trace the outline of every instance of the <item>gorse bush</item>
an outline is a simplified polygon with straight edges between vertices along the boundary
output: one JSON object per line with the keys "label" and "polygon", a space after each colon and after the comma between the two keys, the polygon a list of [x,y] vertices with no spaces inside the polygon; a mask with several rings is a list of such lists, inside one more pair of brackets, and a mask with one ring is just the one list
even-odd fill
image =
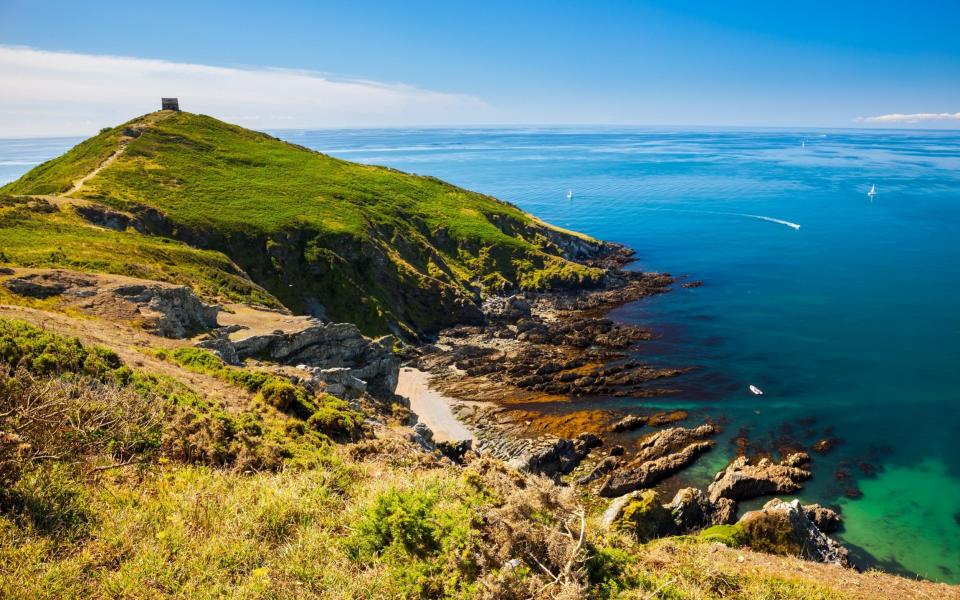
{"label": "gorse bush", "polygon": [[77,338],[68,338],[48,332],[22,321],[0,319],[0,362],[5,363],[10,370],[22,366],[33,373],[46,374],[81,373],[102,378],[121,367],[121,361],[113,351],[97,346],[87,347],[82,345]]}

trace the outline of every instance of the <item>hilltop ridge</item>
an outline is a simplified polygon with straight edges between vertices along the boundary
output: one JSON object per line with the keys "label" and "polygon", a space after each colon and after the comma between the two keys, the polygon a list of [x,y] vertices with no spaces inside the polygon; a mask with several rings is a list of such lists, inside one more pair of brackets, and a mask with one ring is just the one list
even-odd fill
{"label": "hilltop ridge", "polygon": [[[357,324],[368,334],[394,333],[409,339],[432,335],[444,326],[480,320],[479,302],[489,293],[598,286],[605,270],[584,262],[621,249],[617,246],[553,227],[505,202],[428,177],[345,161],[202,115],[161,110],[106,130],[1,188],[0,194],[49,202],[55,209],[17,213],[17,227],[43,235],[45,249],[60,249],[56,255],[16,241],[0,227],[0,236],[8,262],[24,266],[60,266],[185,282],[208,299],[245,300]],[[166,273],[154,245],[161,239],[170,250],[187,256],[199,268]],[[91,223],[105,230],[91,249],[89,241]],[[118,251],[131,260],[117,263]]]}

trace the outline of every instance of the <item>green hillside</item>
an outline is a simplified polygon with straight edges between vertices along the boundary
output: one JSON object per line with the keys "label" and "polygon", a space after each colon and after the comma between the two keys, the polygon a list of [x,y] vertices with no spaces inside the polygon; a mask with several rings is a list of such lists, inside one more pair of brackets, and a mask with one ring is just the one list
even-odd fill
{"label": "green hillside", "polygon": [[[429,178],[340,160],[205,116],[186,113],[153,113],[99,134],[0,189],[6,195],[64,195],[89,201],[133,217],[125,233],[102,232],[113,237],[143,238],[144,246],[155,245],[160,237],[174,239],[196,249],[219,251],[283,304],[296,312],[323,312],[332,319],[357,322],[367,333],[395,332],[418,336],[450,323],[477,318],[476,302],[485,294],[517,288],[538,289],[597,284],[603,272],[568,260],[574,253],[599,249],[601,243],[549,226],[509,204]],[[16,243],[3,244],[8,262],[40,264],[39,256],[64,248],[58,260],[94,270],[115,271],[116,254],[107,249],[99,262],[85,242],[86,256],[79,262],[68,252],[78,227],[94,232],[69,215],[58,217],[73,224],[50,231],[40,247],[18,248]],[[222,282],[211,282],[207,270],[177,274],[203,294],[225,287]],[[143,271],[157,270],[143,252],[133,252]],[[9,222],[0,222],[0,240],[10,240]],[[34,215],[13,225],[19,227],[38,218],[47,225],[51,217]],[[75,182],[89,176],[77,190]]]}

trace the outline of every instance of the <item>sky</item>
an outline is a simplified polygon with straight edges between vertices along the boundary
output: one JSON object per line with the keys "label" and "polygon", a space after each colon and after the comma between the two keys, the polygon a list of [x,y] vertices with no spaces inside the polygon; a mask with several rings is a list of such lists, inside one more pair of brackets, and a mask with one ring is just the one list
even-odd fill
{"label": "sky", "polygon": [[843,0],[782,2],[726,1],[522,1],[300,1],[102,1],[0,0],[0,137],[85,134],[158,108],[160,96],[178,96],[183,108],[260,129],[332,127],[480,125],[588,125],[960,128],[960,0],[848,2]]}

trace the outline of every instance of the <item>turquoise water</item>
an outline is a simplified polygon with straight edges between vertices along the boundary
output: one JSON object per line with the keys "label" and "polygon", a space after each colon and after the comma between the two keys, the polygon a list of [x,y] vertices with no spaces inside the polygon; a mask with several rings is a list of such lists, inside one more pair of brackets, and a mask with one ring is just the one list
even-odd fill
{"label": "turquoise water", "polygon": [[[960,134],[943,132],[666,130],[517,130],[372,130],[275,132],[281,137],[341,157],[434,176],[508,200],[553,223],[626,244],[638,251],[639,267],[704,280],[702,288],[684,289],[617,309],[614,317],[649,326],[658,336],[641,351],[647,361],[698,368],[675,382],[679,393],[656,404],[686,407],[724,421],[727,438],[743,432],[759,451],[837,437],[837,447],[826,455],[815,454],[814,478],[801,493],[801,498],[842,506],[847,526],[840,536],[853,550],[858,563],[950,582],[960,582],[960,280]],[[0,180],[13,179],[33,162],[62,152],[73,140],[0,141]],[[723,443],[683,477],[703,486],[734,452],[733,445]],[[767,392],[760,398],[745,391],[751,382]],[[800,224],[799,230],[757,216]],[[871,202],[866,193],[873,183],[879,192]],[[855,489],[863,496],[853,500],[845,494]]]}

